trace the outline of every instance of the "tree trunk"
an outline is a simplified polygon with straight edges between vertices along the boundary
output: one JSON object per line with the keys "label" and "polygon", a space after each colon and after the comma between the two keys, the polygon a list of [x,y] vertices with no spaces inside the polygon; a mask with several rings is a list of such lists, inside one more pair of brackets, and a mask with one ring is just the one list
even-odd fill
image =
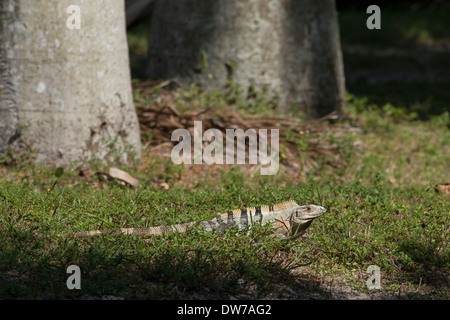
{"label": "tree trunk", "polygon": [[[126,33],[124,0],[102,0],[90,1],[68,0],[39,0],[29,1],[2,0],[0,6],[0,153],[7,151],[17,154],[26,149],[35,157],[35,161],[59,165],[64,165],[77,160],[83,161],[96,159],[105,162],[116,162],[125,163],[140,156],[140,132],[132,96]],[[67,12],[70,5],[78,5],[80,9],[81,29],[70,29],[67,21],[75,12]]]}
{"label": "tree trunk", "polygon": [[163,78],[175,78],[185,84],[195,83],[206,88],[219,88],[225,86],[228,80],[240,84],[245,91],[251,87],[262,90],[265,86],[272,95],[278,94],[280,107],[284,109],[300,109],[312,117],[319,117],[335,111],[343,114],[345,92],[342,60],[337,19],[334,0],[279,0],[273,1],[251,0],[204,1],[200,0],[156,0],[150,33],[149,60],[147,76],[154,79]]}

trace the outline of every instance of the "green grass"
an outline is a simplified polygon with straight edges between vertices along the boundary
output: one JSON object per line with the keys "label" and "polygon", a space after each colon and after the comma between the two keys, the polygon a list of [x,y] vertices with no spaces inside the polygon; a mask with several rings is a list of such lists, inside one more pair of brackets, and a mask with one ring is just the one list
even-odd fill
{"label": "green grass", "polygon": [[[244,190],[214,192],[207,189],[192,192],[180,187],[165,192],[145,187],[134,192],[116,186],[104,191],[96,191],[87,185],[55,187],[52,192],[45,191],[46,185],[5,184],[1,190],[1,212],[10,214],[2,214],[0,222],[1,230],[0,244],[2,253],[0,263],[6,285],[2,287],[0,295],[4,297],[24,296],[38,292],[45,292],[57,296],[71,294],[62,285],[67,265],[78,264],[83,271],[83,290],[75,294],[116,294],[130,286],[139,286],[141,282],[154,284],[155,292],[149,292],[149,297],[157,297],[169,293],[160,291],[172,282],[187,290],[198,290],[207,288],[222,295],[228,292],[235,292],[238,281],[242,279],[268,285],[267,277],[287,277],[286,263],[277,264],[271,261],[280,250],[289,250],[277,240],[256,240],[268,231],[258,230],[248,235],[231,232],[221,235],[192,232],[186,235],[173,234],[167,237],[155,237],[150,244],[137,237],[109,237],[95,238],[84,241],[59,238],[57,234],[70,231],[103,228],[113,228],[123,225],[139,227],[188,221],[211,217],[216,209],[223,212],[230,208],[230,203],[241,206],[237,199],[251,200]],[[11,287],[18,279],[33,284],[24,291]],[[48,238],[38,239],[34,232],[47,234]],[[279,200],[286,198],[281,194],[273,198]],[[39,192],[35,188],[45,188]]]}
{"label": "green grass", "polygon": [[[373,183],[369,185],[355,182],[340,185],[307,183],[267,184],[259,179],[238,186],[230,185],[229,181],[244,180],[238,172],[232,171],[223,174],[214,189],[207,187],[188,190],[179,186],[165,191],[144,185],[134,191],[111,183],[105,190],[98,190],[85,183],[73,184],[78,178],[68,173],[51,192],[47,191],[52,181],[36,183],[3,183],[0,188],[0,271],[1,276],[0,297],[5,298],[46,296],[50,298],[111,295],[154,298],[187,298],[194,293],[225,298],[243,291],[249,283],[256,285],[256,296],[271,290],[275,283],[292,287],[298,281],[298,286],[306,284],[298,278],[297,272],[307,272],[317,275],[334,270],[349,276],[360,274],[371,264],[378,265],[382,269],[384,286],[417,285],[420,278],[423,285],[436,286],[450,267],[449,235],[448,231],[450,206],[448,199],[425,186],[399,188],[393,187],[379,175],[373,177]],[[191,221],[212,217],[215,212],[224,212],[231,208],[283,201],[294,198],[300,203],[319,203],[328,208],[327,214],[313,223],[308,232],[309,240],[283,243],[268,236],[270,230],[262,227],[248,234],[231,231],[221,235],[197,231],[152,238],[150,243],[137,236],[109,236],[86,239],[60,238],[58,234],[67,232],[124,227],[142,227]],[[82,290],[73,292],[65,288],[66,268],[74,263],[82,269]],[[362,290],[365,283],[361,281],[354,286]],[[45,234],[46,238],[38,238],[37,234]]]}

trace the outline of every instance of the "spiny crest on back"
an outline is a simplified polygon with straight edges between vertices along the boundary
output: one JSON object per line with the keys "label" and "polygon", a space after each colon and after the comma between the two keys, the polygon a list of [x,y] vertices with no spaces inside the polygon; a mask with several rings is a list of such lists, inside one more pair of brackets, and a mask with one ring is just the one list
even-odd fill
{"label": "spiny crest on back", "polygon": [[292,200],[290,200],[276,205],[274,206],[274,210],[278,210],[283,209],[294,206],[298,206],[296,202]]}
{"label": "spiny crest on back", "polygon": [[296,202],[292,200],[291,200],[271,206],[262,206],[261,209],[264,212],[271,212],[285,209],[290,207],[297,206],[298,206]]}

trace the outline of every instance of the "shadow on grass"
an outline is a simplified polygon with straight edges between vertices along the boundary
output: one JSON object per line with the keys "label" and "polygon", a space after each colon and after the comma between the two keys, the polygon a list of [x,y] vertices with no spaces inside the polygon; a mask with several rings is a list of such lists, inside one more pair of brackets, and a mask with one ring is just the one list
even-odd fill
{"label": "shadow on grass", "polygon": [[[349,287],[338,286],[330,288],[314,278],[295,275],[283,264],[272,256],[258,254],[258,258],[244,257],[238,260],[233,260],[229,252],[214,251],[207,245],[180,247],[168,245],[152,251],[142,247],[151,245],[140,239],[123,236],[112,238],[104,237],[86,241],[66,239],[57,242],[39,239],[28,233],[19,233],[13,238],[0,237],[0,299],[102,299],[112,297],[135,300],[150,299],[255,299],[397,299],[396,295],[386,292],[376,292],[369,294],[359,293]],[[441,252],[435,248],[410,240],[400,242],[399,248],[403,253],[401,278],[412,283],[425,283],[439,293],[446,282],[444,270],[448,270],[449,262],[448,251]],[[81,290],[69,290],[65,284],[70,275],[66,271],[69,265],[78,265],[81,270]],[[409,298],[431,298],[422,292],[406,293]],[[239,245],[234,250],[240,250]]]}
{"label": "shadow on grass", "polygon": [[[58,247],[48,249],[56,243],[21,235],[16,239],[0,239],[0,299],[100,299],[105,296],[114,296],[126,299],[229,299],[233,297],[248,299],[256,299],[269,296],[273,298],[280,297],[285,286],[291,288],[290,298],[295,298],[291,290],[300,291],[307,296],[309,291],[322,292],[317,281],[308,280],[300,283],[279,263],[268,258],[230,261],[219,252],[214,252],[200,245],[194,250],[183,248],[179,249],[168,246],[154,253],[133,247],[129,239],[117,239],[113,242],[105,239],[95,239],[88,245],[69,240],[58,243]],[[81,270],[81,290],[69,290],[65,283],[71,275],[65,272],[69,265],[78,265]]]}
{"label": "shadow on grass", "polygon": [[427,120],[433,116],[437,116],[449,111],[450,101],[450,81],[438,82],[409,82],[391,81],[375,83],[369,83],[368,78],[361,78],[356,81],[347,83],[347,90],[356,96],[361,97],[367,97],[367,104],[374,104],[381,108],[386,105],[390,105],[404,115],[408,115],[420,120]]}
{"label": "shadow on grass", "polygon": [[419,283],[423,280],[426,281],[429,286],[437,289],[447,286],[446,271],[450,266],[450,251],[442,247],[438,248],[430,244],[422,243],[413,239],[409,239],[400,242],[399,249],[402,253],[403,257],[403,268],[405,272],[405,276],[413,283]]}

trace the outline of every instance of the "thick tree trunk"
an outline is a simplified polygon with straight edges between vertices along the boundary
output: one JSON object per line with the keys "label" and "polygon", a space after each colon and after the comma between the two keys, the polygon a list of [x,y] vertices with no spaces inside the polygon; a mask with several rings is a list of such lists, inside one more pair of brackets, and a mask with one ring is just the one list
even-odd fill
{"label": "thick tree trunk", "polygon": [[[0,153],[7,150],[17,154],[26,147],[35,157],[35,161],[63,165],[75,160],[87,160],[98,159],[102,161],[123,163],[140,156],[140,138],[139,127],[132,97],[123,0],[99,0],[91,1],[69,0],[2,0],[0,7]],[[72,13],[67,12],[70,5],[78,5],[81,10],[81,29],[69,29],[66,24]]]}
{"label": "thick tree trunk", "polygon": [[275,0],[271,1],[255,0],[214,0],[210,1],[196,0],[156,0],[150,33],[149,60],[147,76],[151,78],[176,78],[181,82],[186,84],[195,83],[207,88],[217,88],[225,85],[230,80],[241,85],[244,90],[252,86],[261,89],[265,87],[273,94],[278,94],[283,109],[300,108],[311,116],[316,117],[336,111],[342,114],[344,107],[345,87],[338,26],[334,0]]}

